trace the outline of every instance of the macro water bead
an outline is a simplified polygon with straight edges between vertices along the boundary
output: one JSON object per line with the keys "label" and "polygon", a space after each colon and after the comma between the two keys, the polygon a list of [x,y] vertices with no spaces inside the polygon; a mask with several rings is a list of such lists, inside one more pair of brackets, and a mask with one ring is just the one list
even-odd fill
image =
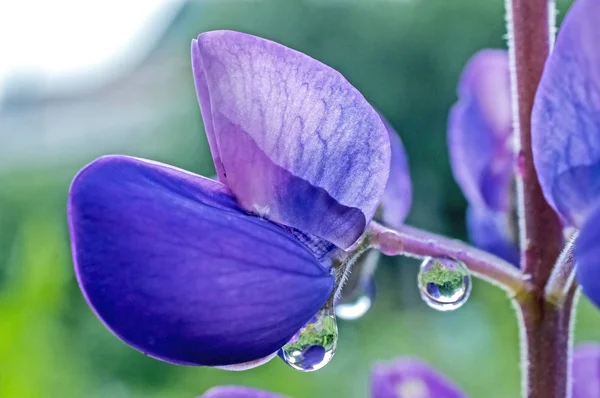
{"label": "macro water bead", "polygon": [[325,366],[333,358],[337,346],[338,334],[338,330],[334,312],[330,306],[326,305],[323,309],[316,314],[288,343],[281,348],[279,355],[283,360],[287,364],[293,368],[305,372],[318,370]]}
{"label": "macro water bead", "polygon": [[439,258],[428,257],[422,263],[418,275],[418,286],[422,297],[426,304],[435,309],[442,311],[454,310],[462,306],[467,300],[471,292],[472,284],[470,272],[464,263],[447,257]]}

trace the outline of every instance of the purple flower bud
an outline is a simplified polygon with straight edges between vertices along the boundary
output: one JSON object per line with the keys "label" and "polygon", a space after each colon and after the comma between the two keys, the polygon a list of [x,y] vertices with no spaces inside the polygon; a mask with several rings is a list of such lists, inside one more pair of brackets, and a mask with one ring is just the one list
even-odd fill
{"label": "purple flower bud", "polygon": [[220,387],[215,387],[205,392],[202,396],[197,398],[285,398],[284,396],[268,392],[247,387],[229,386],[218,386]]}
{"label": "purple flower bud", "polygon": [[217,182],[157,163],[121,156],[111,156],[99,159],[81,171],[72,183],[68,210],[75,268],[79,284],[90,306],[109,329],[124,341],[147,355],[172,363],[215,366],[249,362],[271,355],[283,345],[321,308],[333,289],[333,278],[304,245],[284,229],[266,220],[246,214],[238,205],[225,186]]}
{"label": "purple flower bud", "polygon": [[466,198],[472,206],[483,207],[498,211],[509,211],[511,204],[511,186],[513,178],[512,123],[511,112],[510,79],[507,52],[498,50],[482,50],[472,57],[465,69],[460,81],[458,90],[459,100],[451,110],[448,129],[448,142],[452,171]]}
{"label": "purple flower bud", "polygon": [[573,356],[572,371],[572,398],[589,398],[600,397],[600,345],[596,343],[586,343],[575,348]]}
{"label": "purple flower bud", "polygon": [[420,360],[408,358],[404,358],[387,363],[376,364],[373,368],[371,378],[371,398],[410,398],[414,397],[423,398],[435,398],[439,397],[450,398],[464,398],[467,396],[455,386],[452,382]]}
{"label": "purple flower bud", "polygon": [[600,198],[600,53],[597,48],[600,35],[600,3],[596,0],[576,0],[566,16],[558,34],[555,46],[546,64],[536,97],[532,114],[532,147],[536,169],[545,197],[567,223],[580,228]]}
{"label": "purple flower bud", "polygon": [[196,87],[211,150],[219,180],[229,187],[243,209],[262,215],[270,220],[318,237],[345,249],[351,246],[362,234],[378,208],[388,177],[390,161],[390,148],[388,134],[377,113],[357,91],[338,72],[307,56],[276,43],[241,33],[228,31],[216,31],[201,34],[192,44],[192,57]]}
{"label": "purple flower bud", "polygon": [[482,50],[472,57],[464,71],[458,88],[459,100],[450,112],[448,131],[448,143],[453,174],[470,205],[467,214],[467,224],[470,240],[479,247],[501,257],[515,265],[519,263],[516,227],[510,223],[515,209],[512,191],[514,176],[513,168],[514,154],[512,148],[512,124],[509,68],[507,52],[499,50]]}
{"label": "purple flower bud", "polygon": [[381,216],[383,223],[392,228],[400,228],[404,222],[411,206],[412,198],[412,187],[408,162],[405,150],[399,136],[393,128],[385,118],[381,116],[383,122],[388,132],[389,136],[391,151],[391,160],[389,176],[381,202]]}

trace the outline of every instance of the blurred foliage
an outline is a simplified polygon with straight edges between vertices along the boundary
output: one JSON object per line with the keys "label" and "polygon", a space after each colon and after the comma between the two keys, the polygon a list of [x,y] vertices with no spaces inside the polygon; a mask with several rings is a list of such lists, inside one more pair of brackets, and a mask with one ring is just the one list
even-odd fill
{"label": "blurred foliage", "polygon": [[[91,110],[89,117],[75,108],[82,98],[59,103],[63,121],[78,134],[65,138],[62,129],[47,121],[24,135],[4,135],[3,139],[24,141],[24,162],[17,166],[0,160],[0,397],[192,397],[217,384],[243,384],[298,397],[367,397],[369,372],[373,362],[406,355],[422,357],[461,386],[473,397],[505,398],[519,396],[519,356],[517,324],[509,302],[501,291],[477,280],[471,299],[462,309],[447,314],[433,311],[420,301],[416,283],[417,264],[411,260],[386,258],[375,277],[379,295],[371,312],[356,322],[340,322],[340,340],[336,358],[323,370],[310,374],[296,373],[277,359],[262,367],[242,373],[167,365],[141,355],[111,335],[91,313],[80,294],[72,271],[65,206],[69,181],[84,164],[103,153],[122,153],[148,157],[207,175],[213,172],[197,106],[189,64],[189,41],[200,32],[213,29],[236,29],[272,39],[307,53],[341,71],[394,124],[408,151],[414,185],[414,203],[409,223],[463,239],[465,202],[450,173],[445,143],[446,115],[456,98],[455,87],[462,67],[474,52],[485,47],[504,47],[504,12],[501,0],[369,0],[309,0],[221,1],[187,3],[157,48],[140,67],[161,66],[144,72],[145,78],[128,90],[127,98],[91,92],[84,99]],[[577,314],[577,340],[599,340],[600,316],[584,298]],[[126,87],[143,72],[133,71],[115,82],[110,90]],[[109,119],[111,135],[101,131],[92,137],[92,128]],[[144,117],[131,120],[134,110]]]}

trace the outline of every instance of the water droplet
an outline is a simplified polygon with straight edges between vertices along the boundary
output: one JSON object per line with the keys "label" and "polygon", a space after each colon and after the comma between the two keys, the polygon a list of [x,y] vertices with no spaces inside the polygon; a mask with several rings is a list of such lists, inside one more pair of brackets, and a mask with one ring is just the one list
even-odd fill
{"label": "water droplet", "polygon": [[332,306],[326,305],[301,329],[297,332],[291,340],[279,350],[279,356],[291,367],[297,370],[305,372],[315,371],[321,369],[333,358],[337,343],[338,331],[335,317]]}
{"label": "water droplet", "polygon": [[433,308],[442,311],[454,310],[462,306],[467,300],[470,294],[472,286],[470,273],[465,264],[460,261],[445,257],[441,258],[432,258],[430,257],[425,259],[421,265],[418,277],[418,284],[421,296],[428,305]]}
{"label": "water droplet", "polygon": [[335,311],[336,316],[344,320],[355,320],[365,315],[370,308],[375,294],[375,286],[372,279],[369,278],[361,280],[357,286],[349,292],[342,291],[342,295],[336,304]]}

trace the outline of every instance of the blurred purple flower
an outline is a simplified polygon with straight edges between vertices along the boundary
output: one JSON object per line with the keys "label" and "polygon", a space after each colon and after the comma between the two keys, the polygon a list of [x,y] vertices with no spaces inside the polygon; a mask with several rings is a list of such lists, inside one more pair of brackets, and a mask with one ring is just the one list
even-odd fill
{"label": "blurred purple flower", "polygon": [[243,368],[264,363],[320,309],[332,292],[334,283],[328,254],[335,246],[346,250],[363,233],[379,205],[389,174],[390,146],[387,132],[377,113],[339,73],[309,57],[278,44],[241,33],[225,31],[203,33],[192,44],[193,68],[199,100],[219,183],[160,163],[123,156],[104,156],[84,168],[71,183],[68,212],[76,275],[89,305],[109,329],[128,344],[150,356],[173,363]]}
{"label": "blurred purple flower", "polygon": [[463,398],[467,395],[459,390],[454,384],[428,365],[418,359],[408,358],[403,358],[387,363],[376,364],[373,368],[371,378],[371,398],[436,398],[440,397],[449,398]]}
{"label": "blurred purple flower", "polygon": [[511,212],[507,214],[506,212],[490,210],[484,207],[480,208],[471,205],[467,210],[467,227],[470,241],[478,247],[496,255],[515,265],[519,265],[519,251],[516,243],[517,239],[514,232],[518,229],[516,225],[517,221]]}
{"label": "blurred purple flower", "polygon": [[252,388],[247,387],[235,386],[218,386],[206,391],[203,395],[197,398],[285,398],[284,396]]}
{"label": "blurred purple flower", "polygon": [[[456,387],[452,382],[425,363],[417,359],[409,358],[402,358],[386,363],[378,363],[372,368],[370,398],[465,398],[466,394]],[[237,387],[224,386],[212,388],[199,398],[283,398],[282,396],[245,387]]]}
{"label": "blurred purple flower", "polygon": [[508,228],[512,227],[511,220],[514,209],[514,200],[512,196],[514,154],[512,148],[512,124],[509,68],[507,52],[499,50],[482,50],[473,56],[467,65],[461,77],[458,89],[459,101],[452,107],[448,124],[448,142],[452,171],[470,206],[467,221],[470,239],[480,247],[502,257],[514,264],[518,264],[518,251],[515,234]]}
{"label": "blurred purple flower", "polygon": [[585,343],[576,347],[573,354],[572,375],[572,398],[593,398],[600,397],[600,345],[596,343]]}
{"label": "blurred purple flower", "polygon": [[532,116],[532,146],[535,165],[545,197],[566,223],[581,230],[576,246],[577,278],[585,293],[596,305],[600,306],[600,132],[600,53],[596,47],[600,34],[600,2],[593,0],[577,0],[566,16],[559,32],[554,49],[546,63],[535,101]]}
{"label": "blurred purple flower", "polygon": [[412,186],[408,162],[405,150],[401,140],[398,134],[385,118],[381,114],[381,118],[388,132],[389,136],[391,151],[391,160],[389,177],[381,200],[381,218],[384,224],[392,228],[399,229],[403,224],[407,216],[411,206],[412,200]]}

